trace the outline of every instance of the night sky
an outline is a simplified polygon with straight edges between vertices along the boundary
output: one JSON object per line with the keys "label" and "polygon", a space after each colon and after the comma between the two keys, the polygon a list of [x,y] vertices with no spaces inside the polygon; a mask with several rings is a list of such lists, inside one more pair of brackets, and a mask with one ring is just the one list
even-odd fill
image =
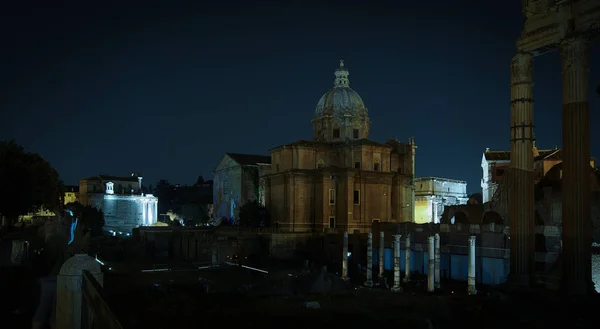
{"label": "night sky", "polygon": [[[167,6],[146,2],[148,9],[125,4],[110,7],[100,2],[95,9],[84,4],[65,8],[11,6],[0,9],[1,42],[0,71],[0,140],[14,139],[28,150],[43,155],[59,172],[66,184],[76,185],[81,178],[101,173],[124,176],[132,172],[141,172],[149,185],[164,177],[173,183],[192,184],[200,174],[208,180],[224,152],[268,154],[268,148],[302,139],[312,139],[311,119],[319,98],[333,86],[334,70],[342,57],[350,73],[350,83],[367,104],[372,124],[370,139],[382,142],[391,137],[404,141],[414,135],[417,146],[417,175],[467,180],[469,193],[480,192],[481,158],[485,148],[509,150],[509,121],[510,109],[509,66],[523,22],[519,1],[492,0],[484,1],[433,0],[414,3],[407,1],[334,2],[330,1],[283,1],[283,5],[223,2],[178,8],[176,1],[164,2]],[[535,115],[537,146],[544,149],[561,145],[561,75],[559,54],[553,53],[535,59]],[[594,91],[600,82],[600,46],[595,45],[590,60],[591,154],[600,157],[599,99]]]}

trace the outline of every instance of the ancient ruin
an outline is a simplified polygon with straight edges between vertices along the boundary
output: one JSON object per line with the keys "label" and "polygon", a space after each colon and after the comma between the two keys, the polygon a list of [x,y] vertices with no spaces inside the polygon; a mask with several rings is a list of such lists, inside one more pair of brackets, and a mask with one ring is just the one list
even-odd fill
{"label": "ancient ruin", "polygon": [[533,115],[533,58],[558,49],[562,60],[563,92],[563,133],[562,216],[562,287],[570,293],[580,295],[593,291],[591,272],[591,221],[589,172],[590,174],[588,79],[588,44],[600,28],[600,3],[592,0],[572,1],[524,0],[523,7],[526,21],[520,37],[517,41],[517,54],[513,57],[511,65],[511,156],[509,185],[510,251],[510,281],[517,287],[529,288],[535,275],[535,215],[533,161],[534,124]]}

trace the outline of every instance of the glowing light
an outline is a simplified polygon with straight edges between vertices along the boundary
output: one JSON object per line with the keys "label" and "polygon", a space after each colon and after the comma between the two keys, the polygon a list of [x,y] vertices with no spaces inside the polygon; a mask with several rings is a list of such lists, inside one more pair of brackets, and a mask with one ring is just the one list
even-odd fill
{"label": "glowing light", "polygon": [[170,271],[169,267],[164,269],[151,269],[141,270],[141,272],[159,272]]}
{"label": "glowing light", "polygon": [[[70,229],[70,241],[68,242],[69,246],[74,240],[75,236],[75,231],[77,227],[78,222],[78,218],[76,218],[72,223]],[[72,215],[72,212],[71,213]]]}
{"label": "glowing light", "polygon": [[98,262],[100,265],[104,266],[106,264],[100,260],[96,257],[95,259],[97,263]]}

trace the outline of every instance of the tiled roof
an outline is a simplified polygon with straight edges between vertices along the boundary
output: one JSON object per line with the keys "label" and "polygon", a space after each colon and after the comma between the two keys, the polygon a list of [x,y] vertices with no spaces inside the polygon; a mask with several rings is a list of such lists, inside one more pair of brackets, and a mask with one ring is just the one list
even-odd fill
{"label": "tiled roof", "polygon": [[130,181],[135,182],[139,181],[137,176],[121,176],[101,175],[97,175],[95,176],[90,177],[83,179],[86,180],[90,180],[111,181]]}
{"label": "tiled roof", "polygon": [[249,165],[266,164],[270,164],[271,162],[271,158],[270,156],[258,155],[246,154],[230,153],[226,153],[228,156],[241,165]]}

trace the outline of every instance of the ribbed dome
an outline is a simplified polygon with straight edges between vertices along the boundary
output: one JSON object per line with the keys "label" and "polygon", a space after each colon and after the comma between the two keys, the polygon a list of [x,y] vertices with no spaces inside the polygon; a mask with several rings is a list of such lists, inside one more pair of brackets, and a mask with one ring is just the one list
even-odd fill
{"label": "ribbed dome", "polygon": [[362,99],[354,90],[349,87],[334,87],[322,96],[318,102],[315,112],[315,116],[330,115],[338,116],[339,115],[354,115],[363,114],[366,112],[366,108]]}

